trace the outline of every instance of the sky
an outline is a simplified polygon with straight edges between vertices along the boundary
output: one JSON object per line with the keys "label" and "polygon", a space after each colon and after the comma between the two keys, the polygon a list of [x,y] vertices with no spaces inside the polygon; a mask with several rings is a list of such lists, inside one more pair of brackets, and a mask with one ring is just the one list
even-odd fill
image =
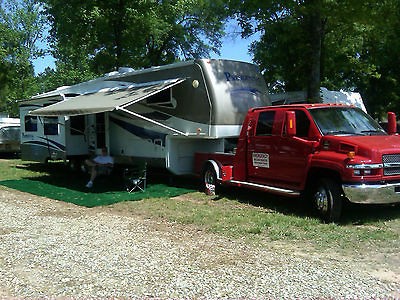
{"label": "sky", "polygon": [[223,45],[221,49],[221,55],[211,55],[211,58],[219,58],[236,60],[248,62],[252,62],[252,58],[249,52],[249,47],[254,38],[243,39],[239,36],[237,37],[229,37],[223,39]]}
{"label": "sky", "polygon": [[43,72],[47,67],[51,67],[49,68],[53,69],[55,68],[54,58],[52,56],[48,55],[43,58],[34,59],[33,64],[35,72],[36,75]]}

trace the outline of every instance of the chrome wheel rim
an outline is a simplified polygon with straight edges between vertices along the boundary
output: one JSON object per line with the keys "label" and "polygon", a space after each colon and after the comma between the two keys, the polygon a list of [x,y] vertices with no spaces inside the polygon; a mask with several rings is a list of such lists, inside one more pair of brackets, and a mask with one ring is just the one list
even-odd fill
{"label": "chrome wheel rim", "polygon": [[314,196],[314,200],[316,205],[316,208],[320,211],[325,213],[328,211],[329,205],[329,196],[326,190],[322,187],[320,187],[317,191]]}
{"label": "chrome wheel rim", "polygon": [[204,176],[204,180],[205,184],[206,192],[208,195],[215,195],[215,176],[213,171],[208,169],[207,171],[206,169]]}

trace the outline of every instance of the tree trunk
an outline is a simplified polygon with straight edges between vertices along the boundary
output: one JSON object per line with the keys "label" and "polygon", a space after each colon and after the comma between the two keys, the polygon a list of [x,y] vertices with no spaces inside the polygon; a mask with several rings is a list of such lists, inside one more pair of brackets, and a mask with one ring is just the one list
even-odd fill
{"label": "tree trunk", "polygon": [[126,7],[125,6],[125,1],[123,0],[119,0],[117,4],[114,19],[113,25],[114,29],[114,40],[115,54],[114,52],[115,58],[115,69],[118,70],[118,68],[122,66],[122,52],[123,54],[122,36],[124,29],[124,20]]}
{"label": "tree trunk", "polygon": [[323,23],[320,10],[320,6],[319,0],[312,0],[308,2],[311,4],[309,16],[310,48],[310,61],[309,78],[307,90],[307,95],[310,103],[314,103],[321,102],[320,92],[321,76],[321,58],[322,40],[324,32],[323,27]]}

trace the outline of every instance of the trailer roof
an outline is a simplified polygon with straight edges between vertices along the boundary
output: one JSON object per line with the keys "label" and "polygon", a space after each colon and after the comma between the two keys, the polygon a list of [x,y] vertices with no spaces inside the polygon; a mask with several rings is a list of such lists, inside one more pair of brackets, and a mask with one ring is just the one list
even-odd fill
{"label": "trailer roof", "polygon": [[179,84],[186,79],[181,78],[175,78],[177,79],[172,79],[146,83],[147,84],[136,84],[132,83],[130,86],[123,88],[112,88],[89,94],[73,97],[45,107],[31,111],[29,114],[39,116],[72,116],[90,114],[112,111],[121,108],[123,108],[132,104],[143,100],[175,85]]}

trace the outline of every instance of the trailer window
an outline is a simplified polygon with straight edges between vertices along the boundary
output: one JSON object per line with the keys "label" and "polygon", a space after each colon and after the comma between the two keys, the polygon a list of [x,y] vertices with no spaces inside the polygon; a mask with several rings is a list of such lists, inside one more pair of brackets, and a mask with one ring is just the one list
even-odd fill
{"label": "trailer window", "polygon": [[58,117],[45,117],[44,120],[44,135],[58,135],[59,133]]}
{"label": "trailer window", "polygon": [[263,135],[272,135],[272,132],[275,115],[275,111],[268,111],[264,112],[261,112],[259,115],[256,131],[256,136]]}
{"label": "trailer window", "polygon": [[77,116],[71,116],[70,119],[70,134],[73,135],[84,135],[85,129],[85,116],[81,115]]}
{"label": "trailer window", "polygon": [[36,132],[37,130],[37,117],[35,116],[25,116],[24,121],[25,129],[24,127],[25,132]]}

